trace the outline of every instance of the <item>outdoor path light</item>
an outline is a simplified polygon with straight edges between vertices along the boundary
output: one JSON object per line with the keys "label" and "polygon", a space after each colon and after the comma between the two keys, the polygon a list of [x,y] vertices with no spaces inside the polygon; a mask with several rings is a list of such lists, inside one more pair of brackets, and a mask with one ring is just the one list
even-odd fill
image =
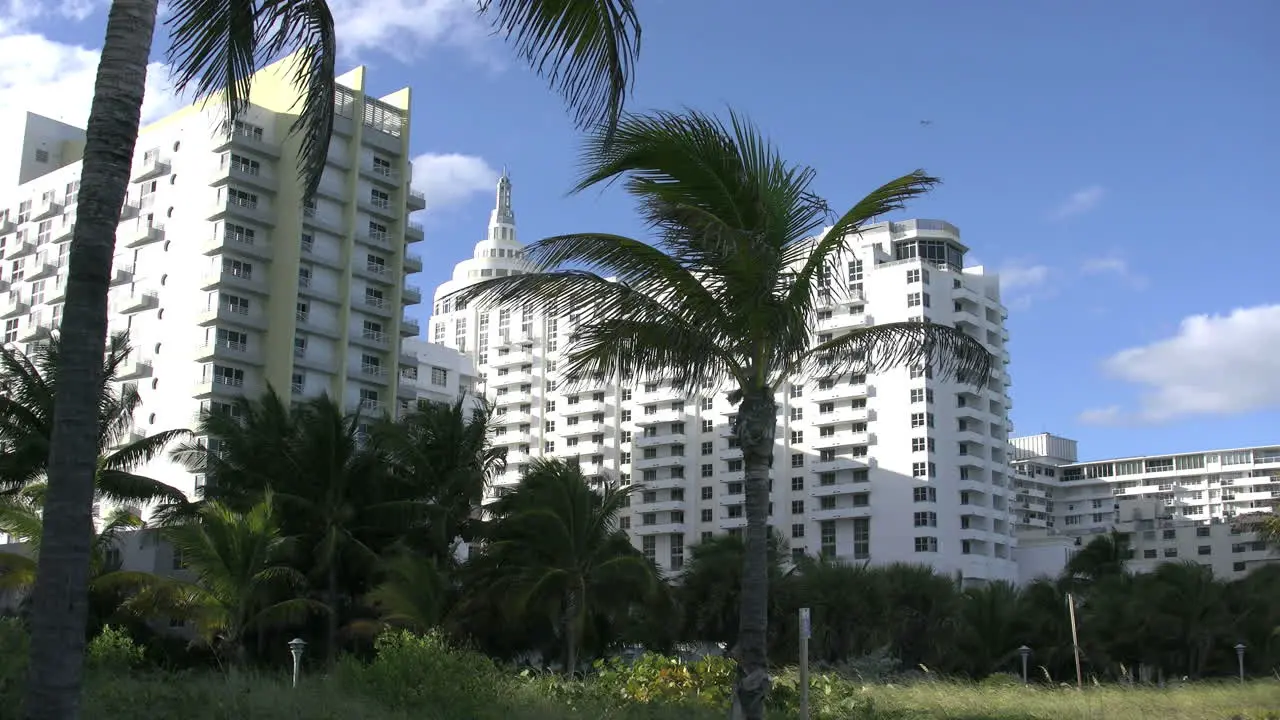
{"label": "outdoor path light", "polygon": [[295,638],[288,643],[292,658],[293,663],[292,668],[292,684],[295,689],[298,684],[300,673],[300,665],[303,653],[307,644],[306,641],[300,638]]}

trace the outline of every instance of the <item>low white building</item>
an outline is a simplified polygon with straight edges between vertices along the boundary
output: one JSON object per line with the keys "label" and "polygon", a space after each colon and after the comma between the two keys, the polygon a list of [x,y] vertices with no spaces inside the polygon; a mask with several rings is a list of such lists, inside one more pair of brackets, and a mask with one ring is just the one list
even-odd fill
{"label": "low white building", "polygon": [[463,396],[475,398],[478,404],[480,397],[479,380],[473,360],[467,355],[444,345],[429,342],[418,337],[403,341],[403,352],[416,357],[418,362],[415,387],[418,399],[447,403],[453,403]]}
{"label": "low white building", "polygon": [[1249,528],[1249,515],[1274,512],[1280,497],[1280,445],[1077,462],[1075,441],[1045,433],[1010,439],[1016,449],[1015,476],[1018,485],[1019,573],[1020,580],[1059,573],[1072,554],[1095,537],[1115,531],[1127,535],[1134,556],[1129,565],[1134,571],[1147,571],[1164,561],[1190,560],[1212,567],[1217,577],[1238,578],[1258,565],[1280,560]]}

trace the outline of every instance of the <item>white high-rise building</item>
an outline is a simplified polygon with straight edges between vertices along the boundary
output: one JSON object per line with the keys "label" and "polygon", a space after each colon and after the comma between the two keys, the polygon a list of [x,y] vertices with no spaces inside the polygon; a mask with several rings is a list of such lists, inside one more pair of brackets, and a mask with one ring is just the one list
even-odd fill
{"label": "white high-rise building", "polygon": [[[1143,572],[1162,562],[1190,560],[1211,566],[1220,577],[1238,577],[1261,563],[1280,560],[1249,530],[1248,515],[1274,512],[1280,493],[1280,445],[1078,462],[1075,441],[1045,433],[1010,440],[1016,448],[1015,475],[1018,486],[1016,514],[1024,552],[1021,558],[1023,579],[1057,572],[1074,551],[1094,537],[1111,532],[1127,534],[1134,554],[1129,566]],[[1067,548],[1065,553],[1045,548]]]}
{"label": "white high-rise building", "polygon": [[[233,397],[259,395],[269,384],[282,394],[300,397],[327,393],[367,412],[391,411],[416,399],[417,354],[402,352],[401,338],[419,335],[418,322],[402,316],[405,306],[421,302],[421,292],[405,284],[405,274],[421,270],[422,259],[405,251],[422,237],[422,227],[409,221],[409,212],[423,208],[423,196],[410,188],[408,88],[379,99],[364,94],[364,67],[337,78],[334,130],[327,164],[315,201],[304,206],[296,162],[299,139],[287,133],[296,116],[297,98],[288,57],[254,76],[249,106],[230,132],[224,132],[218,107],[189,106],[142,129],[118,233],[111,296],[110,330],[130,332],[134,352],[118,378],[138,385],[145,403],[135,420],[134,436],[197,425],[200,410],[228,408]],[[14,192],[0,199],[0,236],[3,343],[28,347],[47,338],[60,321],[81,170],[84,131],[50,119],[28,114]],[[193,495],[202,481],[165,457],[138,470]]]}
{"label": "white high-rise building", "polygon": [[[823,338],[878,322],[921,320],[952,324],[982,341],[998,359],[991,381],[979,389],[935,378],[920,368],[901,368],[882,373],[796,380],[779,392],[779,423],[770,517],[796,553],[832,555],[854,561],[925,563],[973,581],[1015,578],[1008,410],[1007,339],[997,277],[963,265],[965,250],[956,227],[942,221],[914,220],[869,226],[834,270],[847,274],[850,300],[827,299],[813,331]],[[589,474],[640,484],[624,523],[643,552],[667,569],[680,569],[690,546],[718,532],[738,532],[745,526],[741,451],[733,446],[729,428],[735,412],[724,392],[634,379],[593,377],[567,391],[557,366],[584,309],[569,309],[553,318],[526,307],[459,307],[456,292],[478,280],[528,272],[517,236],[509,178],[503,174],[485,237],[435,292],[430,338],[471,355],[497,413],[495,442],[508,448],[509,471],[499,482],[513,483],[528,459],[544,455],[576,459]]]}

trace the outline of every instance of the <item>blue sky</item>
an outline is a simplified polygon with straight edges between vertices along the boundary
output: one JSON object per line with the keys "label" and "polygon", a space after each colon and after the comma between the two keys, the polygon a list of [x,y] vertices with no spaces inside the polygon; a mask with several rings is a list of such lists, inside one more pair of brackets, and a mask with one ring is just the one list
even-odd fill
{"label": "blue sky", "polygon": [[[903,216],[944,218],[960,226],[974,257],[1005,275],[1013,365],[1014,420],[1019,434],[1049,431],[1077,438],[1084,459],[1280,442],[1280,244],[1277,118],[1280,114],[1279,4],[1265,0],[1238,0],[1219,7],[1181,0],[1071,3],[920,0],[908,3],[640,0],[644,37],[633,109],[731,106],[750,115],[792,159],[818,168],[817,189],[835,205],[849,205],[880,182],[922,166],[946,183]],[[425,272],[412,279],[429,294],[484,231],[494,169],[510,166],[522,239],[580,230],[642,233],[618,191],[565,197],[574,174],[577,136],[556,95],[473,23],[463,0],[334,0],[345,56],[339,67],[368,64],[374,92],[414,87],[412,144],[429,195]],[[88,106],[83,92],[102,33],[105,3],[77,0],[0,11],[0,94],[44,98],[45,112],[74,116]],[[153,112],[172,101],[157,97]]]}

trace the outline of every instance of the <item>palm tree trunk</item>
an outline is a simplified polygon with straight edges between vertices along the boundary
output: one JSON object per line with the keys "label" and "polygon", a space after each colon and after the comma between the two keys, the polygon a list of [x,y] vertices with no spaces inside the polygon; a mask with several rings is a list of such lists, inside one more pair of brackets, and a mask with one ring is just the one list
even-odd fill
{"label": "palm tree trunk", "polygon": [[331,557],[327,573],[327,589],[326,593],[329,606],[327,636],[326,661],[328,666],[332,667],[336,660],[339,629],[339,587],[337,561],[336,557]]}
{"label": "palm tree trunk", "polygon": [[108,294],[117,225],[130,178],[158,0],[114,0],[110,12],[87,129],[76,224],[71,248],[65,307],[60,330],[62,340],[48,470],[48,485],[32,618],[31,652],[25,699],[25,716],[33,720],[72,720],[79,716],[90,552],[94,531],[91,514],[98,447],[98,395],[107,330]]}
{"label": "palm tree trunk", "polygon": [[770,389],[744,394],[734,431],[743,452],[745,473],[746,535],[739,618],[739,636],[735,655],[738,663],[735,710],[745,720],[761,720],[764,716],[764,703],[769,687],[767,656],[768,604],[768,519],[769,481],[777,423],[777,407]]}
{"label": "palm tree trunk", "polygon": [[571,678],[575,676],[577,660],[577,649],[578,639],[576,631],[577,623],[577,616],[579,612],[579,605],[576,592],[571,591],[567,599],[564,617],[564,630],[563,635],[566,648],[566,662],[565,671],[567,676]]}

